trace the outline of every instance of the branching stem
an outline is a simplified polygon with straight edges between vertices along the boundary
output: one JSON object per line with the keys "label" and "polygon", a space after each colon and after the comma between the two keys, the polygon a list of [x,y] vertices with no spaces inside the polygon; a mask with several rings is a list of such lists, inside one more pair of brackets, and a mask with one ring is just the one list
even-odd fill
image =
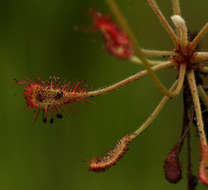
{"label": "branching stem", "polygon": [[153,81],[164,95],[166,95],[170,97],[172,97],[175,95],[173,94],[167,90],[167,88],[163,85],[154,72],[151,68],[151,66],[147,60],[144,54],[139,46],[137,41],[126,20],[123,16],[117,5],[114,1],[115,0],[107,0],[107,1],[112,12],[115,16],[115,17],[123,30],[127,35],[132,44],[133,47],[135,51],[136,56],[140,57],[139,58],[143,63],[145,68],[148,72],[148,73],[151,77]]}
{"label": "branching stem", "polygon": [[[93,91],[87,92],[89,93],[85,96],[95,96],[107,93],[122,87],[134,81],[139,79],[144,76],[148,74],[147,71],[142,71],[138,73],[123,80],[113,85],[99,90]],[[171,95],[172,94],[175,96],[179,94],[183,86],[186,70],[186,65],[184,64],[182,64],[180,68],[178,82],[177,81],[177,86],[174,91],[171,91]],[[174,66],[174,63],[166,62],[168,63],[165,63],[158,65],[152,67],[153,70],[156,71],[167,68]]]}

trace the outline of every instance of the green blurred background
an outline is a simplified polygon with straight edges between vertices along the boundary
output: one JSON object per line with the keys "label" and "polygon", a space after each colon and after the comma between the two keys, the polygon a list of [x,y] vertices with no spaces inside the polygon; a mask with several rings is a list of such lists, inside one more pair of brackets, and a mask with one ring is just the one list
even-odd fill
{"label": "green blurred background", "polygon": [[[7,0],[0,2],[0,79],[1,91],[0,95],[1,105],[0,119],[1,123],[0,134],[0,190],[22,190],[26,189],[35,190],[115,190],[133,190],[140,189],[144,190],[157,189],[163,190],[180,189],[186,189],[186,176],[184,171],[184,179],[177,185],[170,184],[164,179],[163,162],[167,154],[179,135],[182,121],[182,101],[180,96],[170,101],[150,128],[132,143],[128,152],[122,160],[114,167],[104,173],[93,173],[89,171],[84,160],[89,159],[94,156],[100,156],[113,147],[119,138],[132,131],[143,122],[160,100],[162,96],[149,77],[140,80],[109,94],[97,97],[92,100],[96,104],[76,105],[76,110],[64,114],[64,120],[55,120],[53,125],[42,123],[41,118],[31,127],[32,111],[23,110],[26,106],[22,96],[23,90],[13,82],[13,78],[22,79],[26,77],[33,79],[37,77],[47,80],[51,74],[66,80],[84,80],[95,89],[106,86],[122,79],[142,69],[143,68],[126,61],[121,61],[108,55],[103,46],[102,38],[98,33],[78,31],[74,30],[75,25],[86,30],[91,24],[91,18],[87,16],[87,10],[92,7],[109,14],[109,10],[105,1],[59,0]],[[141,46],[150,49],[154,48],[163,50],[172,49],[172,44],[168,36],[147,4],[145,0],[117,0],[123,12],[128,18],[130,24],[137,35]],[[208,19],[207,9],[208,1],[181,0],[183,14],[191,31],[198,31]],[[197,172],[199,152],[198,139],[195,134],[192,138],[195,172]],[[169,20],[172,13],[171,6],[171,1],[157,0],[160,7]],[[158,74],[167,86],[176,78],[175,72],[166,71]],[[185,170],[186,162],[186,151],[182,151],[181,158]],[[201,46],[206,49],[208,41],[206,37]],[[205,189],[202,184],[198,189]]]}

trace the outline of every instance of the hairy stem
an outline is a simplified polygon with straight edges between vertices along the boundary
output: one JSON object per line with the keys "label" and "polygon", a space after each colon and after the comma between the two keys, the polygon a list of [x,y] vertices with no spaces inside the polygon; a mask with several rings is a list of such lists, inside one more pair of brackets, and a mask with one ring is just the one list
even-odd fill
{"label": "hairy stem", "polygon": [[207,145],[206,135],[204,129],[204,125],[202,115],[201,107],[198,93],[195,77],[194,71],[192,70],[190,70],[187,74],[187,78],[189,85],[190,90],[192,95],[194,105],[196,116],[198,129],[200,138],[201,144]]}

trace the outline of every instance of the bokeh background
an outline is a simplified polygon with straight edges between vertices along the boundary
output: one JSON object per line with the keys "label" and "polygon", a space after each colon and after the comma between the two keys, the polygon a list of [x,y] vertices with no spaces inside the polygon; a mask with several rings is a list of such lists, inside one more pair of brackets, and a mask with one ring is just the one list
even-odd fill
{"label": "bokeh background", "polygon": [[[29,78],[34,79],[38,77],[46,80],[52,75],[58,76],[64,80],[84,80],[95,89],[109,85],[141,70],[143,68],[126,61],[121,61],[109,55],[103,47],[103,41],[99,33],[88,31],[91,24],[91,19],[88,15],[88,9],[93,7],[105,13],[110,13],[105,1],[90,0],[86,1],[78,0],[19,0],[0,1],[0,113],[0,190],[22,190],[26,189],[35,190],[116,190],[134,190],[138,189],[147,190],[155,189],[166,190],[186,188],[186,175],[184,171],[183,179],[179,184],[175,185],[170,184],[164,179],[163,164],[165,157],[179,136],[182,120],[182,97],[178,96],[170,101],[148,130],[139,137],[132,143],[128,152],[119,162],[116,166],[103,173],[93,173],[89,171],[85,160],[90,159],[94,156],[100,156],[113,147],[119,138],[132,131],[141,124],[159,102],[162,96],[149,77],[144,78],[112,93],[91,99],[95,104],[88,103],[75,105],[76,109],[64,114],[64,120],[55,120],[53,125],[43,123],[40,117],[35,124],[31,125],[33,112],[23,110],[26,106],[22,94],[24,90],[14,83],[13,78],[22,79]],[[145,0],[117,0],[118,3],[136,34],[142,47],[153,49],[167,50],[172,48],[172,43]],[[183,14],[191,31],[198,31],[208,19],[207,9],[208,1],[181,0]],[[196,173],[199,162],[199,146],[197,137],[194,133],[192,140],[193,165]],[[158,72],[161,79],[166,85],[170,85],[176,76],[174,71]],[[157,0],[168,21],[172,13],[171,6],[171,1]],[[186,171],[186,151],[182,151],[180,158]],[[207,49],[208,38],[204,38],[202,48]],[[206,189],[200,183],[199,189]],[[79,28],[78,32],[73,28]]]}

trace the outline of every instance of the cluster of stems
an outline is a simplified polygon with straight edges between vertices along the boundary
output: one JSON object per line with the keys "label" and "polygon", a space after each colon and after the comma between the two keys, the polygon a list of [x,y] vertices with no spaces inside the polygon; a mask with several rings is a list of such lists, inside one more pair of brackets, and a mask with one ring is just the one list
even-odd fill
{"label": "cluster of stems", "polygon": [[[201,110],[200,99],[202,99],[206,106],[208,104],[208,98],[207,94],[201,86],[197,86],[195,78],[195,71],[206,73],[208,72],[208,66],[206,66],[206,61],[208,61],[208,52],[196,51],[196,47],[200,41],[208,31],[208,23],[204,26],[192,41],[189,41],[188,36],[188,30],[185,22],[181,15],[179,0],[172,0],[173,8],[173,15],[171,18],[175,27],[175,31],[170,25],[162,13],[154,0],[147,0],[150,6],[153,10],[161,23],[168,33],[175,47],[172,51],[153,50],[143,49],[139,46],[135,36],[114,0],[106,0],[112,12],[121,28],[127,35],[132,45],[135,55],[130,57],[129,60],[142,66],[146,69],[139,72],[125,79],[107,87],[92,91],[89,91],[85,97],[93,97],[111,92],[143,77],[149,75],[155,84],[164,96],[164,97],[148,119],[143,123],[139,129],[133,132],[138,135],[151,123],[161,110],[169,98],[177,96],[182,90],[185,78],[188,80],[190,90],[192,95],[197,121],[201,144],[207,144]],[[178,77],[170,89],[167,89],[158,78],[155,72],[161,70],[167,69],[172,68],[178,70]],[[165,56],[169,58],[167,61],[162,61],[147,59],[147,57],[163,57]],[[78,94],[75,96],[83,96],[82,94]]]}
{"label": "cluster of stems", "polygon": [[[89,97],[93,97],[111,92],[139,79],[148,75],[164,96],[160,102],[144,123],[139,126],[128,137],[128,142],[126,139],[122,140],[123,149],[127,149],[127,144],[143,132],[152,122],[158,115],[169,99],[179,95],[183,88],[187,80],[187,82],[196,118],[196,123],[202,147],[202,156],[200,178],[203,183],[208,184],[208,173],[206,176],[206,170],[208,167],[208,159],[204,159],[204,154],[208,155],[208,151],[207,138],[204,125],[201,101],[208,109],[208,95],[203,85],[197,83],[196,78],[196,73],[203,74],[208,72],[208,66],[205,65],[208,61],[208,52],[202,51],[198,51],[197,47],[199,43],[208,31],[208,23],[203,26],[202,28],[194,38],[189,40],[188,29],[181,13],[180,4],[179,0],[172,0],[173,12],[173,16],[171,18],[174,28],[170,25],[158,6],[155,0],[147,0],[147,1],[162,25],[169,35],[174,47],[173,50],[166,50],[168,51],[145,49],[141,48],[134,34],[125,18],[114,0],[106,0],[119,26],[110,21],[108,17],[104,18],[99,14],[95,13],[97,27],[100,29],[106,42],[106,48],[114,55],[120,58],[124,58],[145,68],[144,69],[118,82],[107,87],[96,90],[86,92],[85,89],[79,88],[79,84],[77,84],[71,88],[71,91],[65,93],[59,94],[60,88],[64,93],[68,85],[57,88],[49,87],[44,89],[44,94],[47,90],[47,96],[39,93],[39,90],[35,95],[39,96],[39,99],[42,106],[43,100],[49,97],[52,99],[47,102],[47,106],[55,97],[57,101],[63,100],[62,104],[70,103],[75,100],[80,101],[85,98]],[[177,77],[170,88],[167,88],[160,80],[156,74],[156,71],[164,70],[172,68],[178,72]],[[165,56],[168,60],[154,60],[153,57],[161,58]],[[42,109],[49,108],[44,104]],[[30,94],[34,95],[33,91],[29,91]],[[57,109],[57,107],[53,105],[53,109]],[[120,150],[118,145],[116,151]],[[42,88],[40,84],[37,88]],[[106,163],[102,163],[104,168]],[[121,157],[122,153],[117,155]],[[98,159],[93,159],[94,161],[98,161]],[[126,51],[126,55],[122,54]],[[118,160],[116,156],[114,160]]]}
{"label": "cluster of stems", "polygon": [[[144,67],[144,70],[137,73],[125,79],[107,87],[97,90],[88,92],[87,96],[96,96],[108,93],[124,86],[143,77],[148,75],[164,96],[160,102],[144,123],[137,128],[132,134],[132,140],[142,133],[151,123],[155,119],[169,99],[178,95],[182,90],[184,86],[184,82],[187,81],[188,86],[193,105],[196,118],[196,124],[200,138],[200,142],[203,147],[207,147],[207,140],[202,113],[201,102],[208,108],[208,96],[203,86],[196,83],[196,73],[208,73],[208,66],[206,66],[206,62],[208,62],[208,52],[202,51],[198,51],[197,48],[198,44],[208,31],[208,23],[205,24],[195,37],[191,41],[189,38],[187,26],[181,14],[180,4],[179,0],[172,0],[173,12],[171,19],[174,25],[174,28],[170,25],[154,0],[147,0],[147,1],[162,25],[169,35],[173,43],[174,47],[172,51],[170,50],[165,51],[157,50],[142,49],[139,44],[127,21],[114,0],[106,0],[122,31],[126,34],[131,44],[134,54],[128,58],[128,60]],[[178,72],[177,79],[168,90],[163,83],[159,79],[156,74],[156,71],[163,70],[169,68],[176,69]],[[169,58],[165,61],[153,60],[152,57],[164,57],[164,56]],[[201,181],[206,184],[208,179],[204,180],[204,178],[200,176]]]}

